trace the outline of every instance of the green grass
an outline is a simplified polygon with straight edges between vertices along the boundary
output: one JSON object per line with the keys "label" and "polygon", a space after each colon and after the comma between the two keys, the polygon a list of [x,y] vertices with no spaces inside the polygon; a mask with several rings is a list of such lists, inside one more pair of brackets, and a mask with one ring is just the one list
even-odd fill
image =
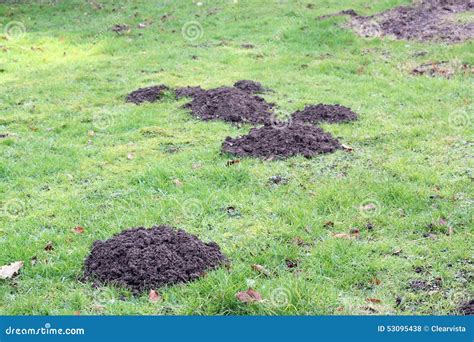
{"label": "green grass", "polygon": [[[316,21],[315,17],[349,8],[368,15],[408,1],[379,1],[367,8],[364,1],[317,1],[313,9],[305,7],[309,1],[203,1],[201,7],[191,1],[164,1],[103,2],[103,9],[95,9],[89,1],[41,1],[35,4],[0,4],[1,31],[11,22],[22,22],[27,33],[0,40],[0,132],[11,136],[0,140],[0,266],[22,259],[26,263],[16,279],[0,281],[0,314],[172,314],[454,314],[458,304],[473,295],[472,153],[474,76],[460,73],[449,79],[410,75],[411,68],[428,61],[453,60],[474,64],[473,42],[454,45],[362,38],[341,27],[345,17]],[[162,83],[172,86],[200,85],[206,88],[231,84],[240,79],[256,79],[275,91],[264,98],[277,103],[281,117],[312,103],[341,103],[360,113],[360,120],[351,124],[327,125],[323,127],[355,150],[351,153],[341,151],[309,160],[299,157],[273,162],[248,159],[227,167],[225,162],[233,157],[219,153],[223,138],[247,133],[250,127],[237,128],[221,122],[200,122],[178,107],[186,101],[169,100],[141,106],[123,103],[125,94],[139,87]],[[164,300],[150,303],[146,295],[134,297],[127,291],[106,286],[97,288],[81,280],[83,262],[94,240],[107,238],[129,227],[169,224],[218,243],[232,262],[231,269],[219,269],[192,283],[159,289]],[[431,293],[411,290],[408,283],[415,278],[430,282],[439,276],[442,280],[441,290]],[[265,298],[260,304],[241,304],[234,295],[252,285]],[[192,42],[183,38],[181,27],[192,20],[200,23],[203,36]],[[351,240],[334,238],[333,233],[347,233],[354,227],[360,230],[359,238]],[[262,264],[274,274],[269,279],[252,271],[251,264]],[[111,31],[113,24],[129,24],[132,32],[120,36]],[[268,179],[276,174],[288,178],[288,184],[270,185]],[[364,213],[359,207],[374,202],[378,208],[372,213]],[[297,269],[287,269],[285,259],[298,259]],[[440,218],[445,218],[448,224],[433,226],[431,237],[423,237]],[[291,243],[298,236],[308,244],[303,248]],[[233,205],[240,215],[227,215],[225,208]],[[79,224],[87,230],[77,235],[70,230]],[[138,22],[153,21],[146,29],[137,29]],[[241,49],[243,43],[255,44],[255,49]],[[381,303],[368,303],[367,298],[381,299]],[[43,248],[51,240],[53,251]]]}

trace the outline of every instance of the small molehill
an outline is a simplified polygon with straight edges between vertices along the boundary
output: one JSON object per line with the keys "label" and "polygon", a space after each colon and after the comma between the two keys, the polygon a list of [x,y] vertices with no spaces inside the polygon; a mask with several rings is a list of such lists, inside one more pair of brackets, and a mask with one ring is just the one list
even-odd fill
{"label": "small molehill", "polygon": [[281,159],[297,155],[302,155],[308,158],[320,154],[333,152],[342,147],[339,141],[330,134],[325,132],[319,127],[297,123],[287,124],[283,123],[281,124],[269,125],[259,128],[252,129],[249,134],[235,138],[227,137],[222,146],[222,151],[240,156],[250,156],[268,159]]}
{"label": "small molehill", "polygon": [[241,80],[234,83],[234,87],[244,91],[251,94],[256,93],[262,93],[266,91],[266,89],[258,82],[250,80]]}
{"label": "small molehill", "polygon": [[161,85],[142,88],[136,90],[127,95],[126,100],[127,102],[131,102],[138,105],[144,102],[154,102],[160,99],[163,95],[165,91],[169,89],[166,85],[162,84]]}
{"label": "small molehill", "polygon": [[179,99],[185,97],[190,97],[192,98],[205,92],[206,91],[199,86],[187,86],[185,87],[176,88],[175,91],[176,98]]}
{"label": "small molehill", "polygon": [[474,38],[474,22],[471,20],[465,23],[461,22],[456,19],[456,14],[474,10],[474,2],[471,0],[423,0],[421,1],[413,1],[412,6],[399,6],[389,10],[369,16],[362,16],[351,14],[352,19],[349,25],[358,33],[363,36],[369,37],[390,35],[398,39],[402,39],[424,41],[441,41],[451,43],[456,43],[468,40]]}
{"label": "small molehill", "polygon": [[191,110],[191,114],[200,119],[205,120],[220,120],[235,123],[245,123],[262,124],[271,122],[272,114],[272,104],[267,103],[263,98],[248,93],[240,89],[231,87],[218,87],[220,88],[211,89],[195,95],[190,103],[183,106]]}
{"label": "small molehill", "polygon": [[352,111],[351,109],[337,104],[335,105],[318,104],[316,105],[312,105],[306,106],[303,110],[299,110],[292,114],[292,120],[296,121],[313,123],[326,122],[333,123],[353,121],[357,119],[357,114]]}
{"label": "small molehill", "polygon": [[222,254],[218,245],[214,242],[204,243],[195,236],[182,230],[178,230],[163,225],[155,226],[150,229],[141,228],[135,228],[124,231],[105,241],[95,241],[90,254],[85,261],[85,278],[105,283],[127,287],[136,293],[146,290],[155,289],[165,285],[188,282],[203,276],[206,272],[219,266],[227,261],[226,257]]}

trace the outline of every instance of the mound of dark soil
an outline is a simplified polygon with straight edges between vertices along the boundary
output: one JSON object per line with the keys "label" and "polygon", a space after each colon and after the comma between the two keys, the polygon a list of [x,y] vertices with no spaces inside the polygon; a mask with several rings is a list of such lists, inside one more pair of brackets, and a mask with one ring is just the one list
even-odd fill
{"label": "mound of dark soil", "polygon": [[235,138],[227,137],[222,146],[222,151],[240,156],[250,156],[273,159],[281,159],[296,155],[302,155],[308,158],[320,154],[333,152],[341,147],[339,141],[318,127],[310,125],[305,125],[301,123],[294,123],[287,125],[284,124],[280,126],[274,125],[267,125],[263,127],[252,129],[248,135]]}
{"label": "mound of dark soil", "polygon": [[235,87],[248,93],[260,93],[265,92],[265,88],[258,82],[250,80],[241,80],[234,83],[234,87]]}
{"label": "mound of dark soil", "polygon": [[292,120],[297,121],[313,123],[326,122],[335,123],[352,121],[357,119],[357,114],[352,111],[351,109],[337,104],[333,105],[318,104],[316,105],[312,105],[306,106],[303,110],[299,110],[292,114]]}
{"label": "mound of dark soil", "polygon": [[234,123],[251,123],[258,124],[270,122],[272,115],[271,110],[273,105],[268,103],[262,98],[248,93],[240,89],[228,87],[222,87],[213,89],[195,95],[192,101],[183,107],[191,110],[192,115],[203,120],[221,120]]}
{"label": "mound of dark soil", "polygon": [[191,281],[205,274],[206,271],[213,269],[226,262],[226,258],[221,252],[219,247],[215,242],[204,243],[195,236],[187,233],[182,230],[176,230],[166,226],[155,226],[150,229],[138,228],[127,230],[105,241],[95,241],[90,254],[85,261],[85,278],[128,287],[136,293],[145,290],[154,289],[166,285],[187,282]]}
{"label": "mound of dark soil", "polygon": [[474,1],[470,0],[425,0],[410,6],[401,6],[370,16],[352,16],[351,27],[360,34],[364,36],[381,36],[390,35],[400,39],[404,39],[426,41],[442,41],[454,43],[472,39],[474,36],[474,21],[463,23],[456,20],[454,14],[474,10]]}
{"label": "mound of dark soil", "polygon": [[176,88],[175,91],[176,98],[179,99],[185,97],[192,97],[192,98],[198,95],[204,93],[202,92],[206,91],[199,86],[185,86],[187,87]]}
{"label": "mound of dark soil", "polygon": [[162,97],[164,91],[170,89],[165,85],[161,84],[161,85],[142,88],[136,90],[127,95],[126,100],[127,102],[131,102],[136,104],[140,104],[144,102],[154,102]]}
{"label": "mound of dark soil", "polygon": [[470,301],[464,303],[459,306],[458,310],[461,314],[466,315],[470,315],[468,316],[474,315],[474,300],[470,300]]}

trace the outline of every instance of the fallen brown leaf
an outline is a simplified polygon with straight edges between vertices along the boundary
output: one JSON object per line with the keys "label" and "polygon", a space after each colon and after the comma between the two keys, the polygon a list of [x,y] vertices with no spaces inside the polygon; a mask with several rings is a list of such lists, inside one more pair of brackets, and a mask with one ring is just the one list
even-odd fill
{"label": "fallen brown leaf", "polygon": [[173,182],[175,185],[175,186],[180,187],[184,184],[178,179],[174,179]]}
{"label": "fallen brown leaf", "polygon": [[378,278],[374,276],[371,280],[371,284],[372,283],[375,285],[380,285],[381,283],[381,282]]}
{"label": "fallen brown leaf", "polygon": [[264,266],[258,264],[254,264],[250,267],[252,267],[252,269],[259,273],[260,273],[268,277],[271,276],[271,272],[267,270]]}
{"label": "fallen brown leaf", "polygon": [[150,302],[154,302],[152,303],[159,301],[161,299],[161,295],[155,290],[150,290],[149,294],[149,298]]}
{"label": "fallen brown leaf", "polygon": [[127,155],[127,159],[129,160],[133,160],[135,157],[136,156],[132,153],[128,153]]}
{"label": "fallen brown leaf", "polygon": [[240,302],[244,303],[247,303],[258,302],[262,300],[262,298],[260,294],[256,291],[251,288],[250,288],[246,291],[237,292],[236,297]]}
{"label": "fallen brown leaf", "polygon": [[341,146],[343,149],[344,150],[348,152],[352,152],[354,149],[351,147],[347,145],[341,144]]}
{"label": "fallen brown leaf", "polygon": [[229,160],[226,162],[226,166],[229,166],[240,163],[240,159],[235,159],[233,160]]}
{"label": "fallen brown leaf", "polygon": [[85,232],[85,229],[84,228],[80,226],[77,226],[73,228],[72,231],[77,234],[81,234]]}
{"label": "fallen brown leaf", "polygon": [[23,261],[12,262],[11,264],[0,267],[0,279],[10,279],[16,275],[17,275],[19,271],[23,266]]}
{"label": "fallen brown leaf", "polygon": [[371,303],[381,303],[382,301],[382,300],[375,298],[367,298],[367,301]]}

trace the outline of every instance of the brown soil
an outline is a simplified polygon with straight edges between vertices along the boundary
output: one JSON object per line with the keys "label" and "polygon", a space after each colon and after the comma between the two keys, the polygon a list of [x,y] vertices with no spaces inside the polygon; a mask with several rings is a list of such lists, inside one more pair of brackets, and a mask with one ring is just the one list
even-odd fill
{"label": "brown soil", "polygon": [[205,92],[206,91],[199,86],[185,86],[187,87],[176,88],[175,91],[176,98],[179,99],[185,97],[190,97],[192,98]]}
{"label": "brown soil", "polygon": [[292,114],[292,120],[297,121],[313,123],[326,122],[333,123],[353,121],[357,119],[357,114],[352,111],[351,109],[337,104],[333,105],[318,104],[314,105],[306,106],[303,110],[299,110]]}
{"label": "brown soil", "polygon": [[470,74],[474,74],[474,67],[468,64],[464,64],[454,63],[446,61],[442,61],[436,62],[425,63],[418,66],[411,71],[411,74],[417,76],[421,75],[425,75],[435,77],[441,77],[450,78],[456,74],[464,74],[466,77]]}
{"label": "brown soil", "polygon": [[474,300],[471,300],[461,304],[458,309],[459,312],[463,315],[467,315],[471,316],[474,315]]}
{"label": "brown soil", "polygon": [[318,127],[299,123],[287,124],[289,125],[282,124],[282,126],[272,125],[252,129],[249,134],[235,138],[227,137],[222,146],[222,151],[240,156],[250,156],[268,159],[281,159],[297,155],[302,155],[308,158],[323,153],[330,153],[341,148],[339,141]]}
{"label": "brown soil", "polygon": [[144,102],[155,102],[163,96],[164,91],[170,89],[166,85],[162,84],[161,85],[148,87],[144,88],[140,88],[134,91],[127,95],[126,100],[127,102],[131,102],[136,104],[140,104]]}
{"label": "brown soil", "polygon": [[244,91],[252,94],[255,93],[260,93],[265,92],[265,88],[258,82],[249,80],[241,80],[234,83],[234,87]]}
{"label": "brown soil", "polygon": [[187,233],[182,230],[176,230],[167,226],[155,226],[150,229],[140,228],[126,230],[105,241],[95,241],[90,254],[85,261],[85,278],[126,287],[136,293],[146,290],[155,289],[164,285],[188,282],[204,275],[206,271],[216,268],[226,262],[226,258],[221,252],[219,247],[215,242],[204,243],[195,236]]}
{"label": "brown soil", "polygon": [[272,104],[267,103],[263,98],[248,93],[240,89],[229,87],[219,87],[221,88],[212,89],[195,95],[191,102],[183,106],[191,111],[192,115],[203,120],[221,120],[234,123],[246,123],[261,124],[270,122],[272,115]]}
{"label": "brown soil", "polygon": [[389,35],[399,39],[426,41],[441,41],[453,43],[462,42],[474,38],[474,22],[461,23],[456,21],[453,14],[474,10],[474,0],[424,0],[416,3],[411,6],[401,6],[370,16],[365,16],[351,15],[352,19],[349,26],[361,35],[368,37]]}

